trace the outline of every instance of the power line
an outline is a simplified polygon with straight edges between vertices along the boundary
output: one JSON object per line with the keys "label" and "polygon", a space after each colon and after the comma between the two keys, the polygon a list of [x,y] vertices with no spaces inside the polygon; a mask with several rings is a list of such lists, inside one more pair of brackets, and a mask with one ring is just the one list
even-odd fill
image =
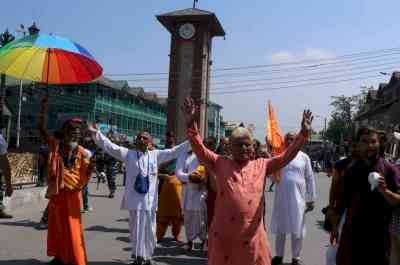
{"label": "power line", "polygon": [[355,70],[366,69],[373,67],[378,67],[392,65],[398,65],[400,64],[400,60],[395,60],[397,61],[389,62],[382,64],[373,65],[365,67],[356,67],[358,68],[353,67],[349,69],[340,69],[321,72],[315,72],[307,74],[289,76],[271,77],[273,78],[257,79],[238,80],[230,81],[224,81],[212,82],[212,84],[217,84],[244,83],[260,81],[270,81],[282,79],[294,78],[308,76],[328,74],[342,72],[346,72]]}
{"label": "power line", "polygon": [[[345,55],[335,57],[331,58],[320,59],[316,59],[300,60],[295,62],[281,63],[270,64],[254,65],[243,66],[231,67],[224,67],[216,68],[212,71],[227,71],[247,69],[258,68],[274,67],[278,67],[292,65],[304,64],[308,63],[321,62],[341,59],[342,57],[343,59],[362,56],[370,54],[384,53],[396,51],[400,50],[399,46],[394,48],[382,49],[362,52],[352,53]],[[170,72],[148,72],[146,73],[119,73],[105,74],[105,76],[141,76],[168,75]]]}
{"label": "power line", "polygon": [[[210,94],[218,95],[231,94],[245,93],[258,92],[273,90],[278,90],[290,88],[307,87],[313,87],[321,85],[339,83],[352,81],[369,79],[372,78],[381,77],[380,73],[379,74],[371,75],[358,77],[356,78],[338,79],[329,81],[319,82],[315,82],[300,84],[286,86],[270,87],[259,88],[249,89],[244,89],[229,91],[210,91]],[[160,96],[167,96],[167,92],[165,91],[161,93],[160,94],[159,92]]]}
{"label": "power line", "polygon": [[338,80],[334,80],[327,82],[319,82],[303,84],[286,86],[277,87],[269,88],[265,88],[253,89],[243,90],[227,91],[213,92],[211,91],[210,93],[218,95],[244,93],[257,92],[269,90],[278,90],[290,88],[294,88],[307,86],[309,87],[328,84],[338,83],[347,82],[351,81],[362,80],[379,77],[381,75],[377,74],[375,75],[371,75],[363,77],[355,78],[342,79]]}
{"label": "power line", "polygon": [[[315,72],[321,70],[325,70],[331,68],[339,68],[347,66],[361,65],[366,63],[377,62],[381,62],[388,59],[382,59],[381,57],[397,55],[400,55],[400,52],[394,53],[377,55],[372,57],[354,59],[351,61],[340,61],[336,60],[332,62],[321,64],[315,67],[305,66],[300,66],[290,68],[269,70],[257,71],[253,72],[241,73],[233,73],[217,75],[212,75],[211,78],[219,78],[228,76],[241,78],[247,74],[256,75],[282,73],[282,72],[286,73],[294,71],[297,72]],[[137,79],[129,79],[126,81],[133,82],[150,82],[167,81],[170,79],[166,77],[166,78]],[[179,78],[178,75],[171,75],[172,80]],[[202,75],[192,77],[195,78],[202,78]],[[214,81],[211,82],[215,83]]]}
{"label": "power line", "polygon": [[[350,73],[345,73],[314,78],[310,78],[290,80],[283,81],[269,82],[259,82],[261,81],[272,80],[270,79],[265,79],[247,80],[248,85],[255,86],[266,86],[286,84],[294,83],[326,80],[345,77],[350,76],[384,71],[390,71],[393,69],[388,66],[395,65],[399,65],[400,61],[396,61],[389,64],[384,64],[376,65],[371,68],[371,66],[362,68],[355,69],[351,69],[344,72],[349,72]],[[217,87],[211,86],[211,91],[220,90],[230,89],[235,88],[241,88],[247,85],[245,84],[243,85],[215,86]],[[167,89],[167,87],[161,87],[162,90],[152,91],[157,93],[160,92],[165,92]],[[353,71],[356,70],[360,70],[365,69],[364,71]],[[252,83],[252,81],[257,81],[257,83]],[[303,76],[296,76],[299,77],[305,77]],[[344,71],[336,71],[338,72],[342,72]]]}

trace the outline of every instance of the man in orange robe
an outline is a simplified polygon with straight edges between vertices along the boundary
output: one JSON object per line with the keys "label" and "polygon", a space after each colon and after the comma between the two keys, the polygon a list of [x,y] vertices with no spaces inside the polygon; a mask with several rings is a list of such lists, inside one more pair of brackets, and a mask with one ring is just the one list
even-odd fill
{"label": "man in orange robe", "polygon": [[[161,166],[160,167],[158,176],[160,180],[161,186],[159,195],[157,216],[156,221],[157,223],[156,234],[158,242],[162,241],[169,225],[172,225],[172,233],[175,241],[179,241],[179,234],[180,234],[183,222],[182,206],[182,184],[179,179],[175,176],[176,160],[173,160]],[[173,148],[175,145],[175,138],[173,132],[167,132],[166,137],[166,142],[165,149]]]}
{"label": "man in orange robe", "polygon": [[48,164],[48,188],[46,196],[49,200],[48,209],[48,228],[47,255],[55,258],[49,263],[52,265],[64,265],[68,264],[79,265],[86,265],[87,260],[82,228],[80,208],[81,202],[81,193],[82,189],[88,182],[94,164],[93,160],[89,160],[91,156],[90,152],[78,144],[81,134],[81,127],[82,121],[79,119],[72,119],[65,122],[62,128],[63,131],[60,140],[48,135],[45,125],[48,98],[46,95],[42,100],[41,109],[38,121],[39,128],[42,138],[48,142],[50,149]]}

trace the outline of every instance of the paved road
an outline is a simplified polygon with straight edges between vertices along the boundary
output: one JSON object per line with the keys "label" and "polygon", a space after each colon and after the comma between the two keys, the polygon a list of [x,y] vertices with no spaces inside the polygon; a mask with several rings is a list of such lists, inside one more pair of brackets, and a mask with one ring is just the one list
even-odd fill
{"label": "paved road", "polygon": [[[96,191],[96,185],[91,183],[90,190],[91,194],[89,200],[95,211],[84,215],[85,237],[90,265],[105,265],[124,264],[129,262],[130,248],[128,233],[127,212],[119,210],[123,187],[118,188],[117,196],[113,199],[107,198],[107,190],[105,185],[100,186],[100,191]],[[46,231],[40,231],[35,228],[47,201],[35,201],[34,203],[18,209],[13,212],[15,218],[8,221],[0,221],[0,265],[9,265],[42,264],[50,260],[46,255]],[[329,185],[329,181],[325,175],[317,174],[317,180],[318,200],[316,204],[316,210],[307,216],[307,236],[304,243],[303,260],[307,265],[320,265],[325,263],[324,258],[328,237],[320,228],[322,217],[320,209],[326,205]],[[195,251],[189,256],[178,246],[169,240],[158,247],[155,254],[155,260],[161,265],[167,264],[176,265],[207,265],[206,257],[199,251]],[[267,221],[269,218],[273,197],[273,193],[267,193]],[[287,239],[287,256],[284,261],[289,263],[291,259],[289,247],[291,242]],[[273,238],[269,237],[273,248]],[[184,233],[181,233],[183,241]]]}

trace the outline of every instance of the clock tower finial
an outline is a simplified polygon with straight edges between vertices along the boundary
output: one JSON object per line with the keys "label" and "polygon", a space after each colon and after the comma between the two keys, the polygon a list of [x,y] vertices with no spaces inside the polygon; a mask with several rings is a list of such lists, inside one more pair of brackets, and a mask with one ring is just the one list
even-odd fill
{"label": "clock tower finial", "polygon": [[196,3],[198,3],[198,0],[194,0],[193,3],[193,8],[196,8]]}

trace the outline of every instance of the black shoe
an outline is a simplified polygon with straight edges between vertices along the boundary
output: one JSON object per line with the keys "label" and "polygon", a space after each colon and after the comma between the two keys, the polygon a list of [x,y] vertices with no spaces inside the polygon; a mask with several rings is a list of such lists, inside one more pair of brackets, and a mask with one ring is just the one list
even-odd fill
{"label": "black shoe", "polygon": [[47,264],[51,265],[64,265],[64,263],[58,258],[56,257]]}
{"label": "black shoe", "polygon": [[135,261],[137,263],[133,263],[133,265],[145,265],[145,259],[144,258],[139,256],[140,257],[137,257]]}
{"label": "black shoe", "polygon": [[299,259],[292,259],[292,261],[291,265],[304,265],[304,263]]}
{"label": "black shoe", "polygon": [[0,219],[11,219],[14,217],[11,215],[7,214],[4,210],[0,210]]}
{"label": "black shoe", "polygon": [[110,192],[109,196],[107,197],[110,198],[114,198],[115,194],[114,196],[114,192]]}
{"label": "black shoe", "polygon": [[273,257],[273,258],[271,262],[271,265],[282,265],[283,263],[283,257],[277,256]]}
{"label": "black shoe", "polygon": [[158,264],[150,259],[149,259],[145,261],[144,265],[156,265]]}
{"label": "black shoe", "polygon": [[193,251],[193,242],[192,241],[188,241],[184,248],[185,248],[186,251],[189,252]]}

